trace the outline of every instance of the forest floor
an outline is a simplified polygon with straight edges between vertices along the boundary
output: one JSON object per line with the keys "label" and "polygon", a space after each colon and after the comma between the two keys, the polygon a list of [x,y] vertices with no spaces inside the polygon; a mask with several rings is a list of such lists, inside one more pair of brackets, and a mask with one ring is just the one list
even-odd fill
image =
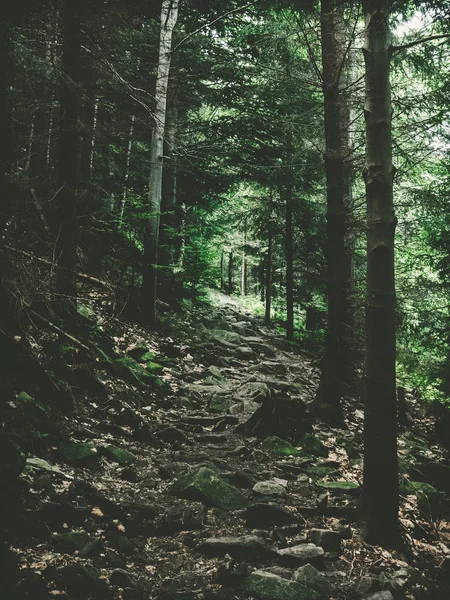
{"label": "forest floor", "polygon": [[[450,598],[450,527],[448,521],[448,496],[433,487],[411,483],[418,459],[447,468],[443,451],[428,438],[432,421],[421,412],[420,403],[409,397],[410,425],[400,432],[400,453],[407,483],[402,492],[401,524],[406,548],[402,551],[390,551],[362,543],[356,519],[356,505],[362,479],[362,405],[345,402],[347,429],[335,430],[307,416],[317,388],[319,373],[316,363],[301,348],[288,342],[240,306],[239,301],[214,292],[214,304],[197,306],[188,314],[176,314],[157,336],[127,322],[109,318],[96,299],[89,302],[94,318],[113,341],[118,355],[140,360],[146,350],[162,364],[161,377],[166,385],[160,390],[98,373],[107,394],[101,398],[89,393],[78,405],[76,414],[65,421],[61,438],[40,460],[29,456],[23,478],[28,484],[28,533],[15,547],[23,577],[21,598],[93,598],[176,600],[272,598],[278,600],[374,598],[438,599]],[[273,439],[245,437],[236,432],[236,426],[246,421],[266,399],[281,393],[306,407],[305,419],[312,424],[312,431],[295,450]]]}

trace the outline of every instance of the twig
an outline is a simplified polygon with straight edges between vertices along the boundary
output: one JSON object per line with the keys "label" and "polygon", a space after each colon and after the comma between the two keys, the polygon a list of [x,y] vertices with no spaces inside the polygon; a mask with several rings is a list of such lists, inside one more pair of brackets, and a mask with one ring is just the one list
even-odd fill
{"label": "twig", "polygon": [[90,351],[89,347],[84,344],[76,338],[69,334],[47,319],[32,309],[30,309],[29,312],[45,324],[51,329],[64,337],[70,341],[77,346],[89,353]]}

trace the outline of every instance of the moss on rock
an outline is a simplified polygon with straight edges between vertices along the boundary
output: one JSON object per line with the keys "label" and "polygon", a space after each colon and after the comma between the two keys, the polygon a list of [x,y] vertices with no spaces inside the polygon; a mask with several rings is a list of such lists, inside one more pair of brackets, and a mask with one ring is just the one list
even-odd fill
{"label": "moss on rock", "polygon": [[276,436],[269,436],[263,440],[262,445],[262,449],[272,455],[277,456],[299,456],[299,451],[293,446],[288,442]]}

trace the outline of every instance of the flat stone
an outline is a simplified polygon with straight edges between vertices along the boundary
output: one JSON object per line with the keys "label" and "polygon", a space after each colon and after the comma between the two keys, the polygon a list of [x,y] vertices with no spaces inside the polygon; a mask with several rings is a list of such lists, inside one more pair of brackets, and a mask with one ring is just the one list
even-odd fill
{"label": "flat stone", "polygon": [[347,481],[333,481],[335,482],[321,480],[317,482],[317,485],[333,493],[342,494],[358,495],[360,491],[360,486],[357,482]]}
{"label": "flat stone", "polygon": [[278,483],[272,480],[269,480],[256,483],[253,488],[253,492],[261,495],[281,497],[286,495],[286,488]]}
{"label": "flat stone", "polygon": [[262,539],[256,536],[247,535],[249,536],[229,536],[218,538],[210,538],[203,542],[198,548],[199,551],[209,556],[224,556],[227,554],[235,558],[258,559],[264,559],[276,556],[277,552],[276,549],[270,546]]}
{"label": "flat stone", "polygon": [[248,504],[247,498],[238,490],[223,480],[217,472],[205,467],[202,467],[194,471],[177,480],[171,488],[173,494],[183,498],[202,502],[206,505],[230,511],[242,509],[246,508]]}
{"label": "flat stone", "polygon": [[297,569],[293,577],[293,580],[318,593],[323,598],[328,598],[332,591],[332,586],[324,574],[319,571],[309,563]]}
{"label": "flat stone", "polygon": [[251,574],[246,584],[246,591],[256,598],[260,599],[277,600],[319,600],[320,596],[314,591],[295,581],[289,580],[269,572],[257,570]]}
{"label": "flat stone", "polygon": [[243,515],[246,519],[246,526],[250,528],[266,528],[274,526],[282,526],[294,524],[298,522],[298,519],[295,514],[284,509],[275,504],[269,503],[256,503],[248,508]]}
{"label": "flat stone", "polygon": [[258,364],[248,368],[249,372],[258,372],[269,375],[286,375],[287,371],[287,368],[285,364],[273,361],[263,361]]}
{"label": "flat stone", "polygon": [[308,536],[311,542],[323,548],[327,552],[340,552],[341,548],[341,538],[340,534],[334,531],[325,529],[312,529],[308,532]]}
{"label": "flat stone", "polygon": [[278,551],[279,556],[287,563],[301,565],[308,563],[315,565],[321,565],[323,561],[324,552],[323,548],[319,547],[312,543],[305,543],[283,549]]}
{"label": "flat stone", "polygon": [[288,442],[282,439],[277,436],[269,436],[263,440],[262,447],[263,450],[275,456],[296,456],[298,453],[297,449]]}

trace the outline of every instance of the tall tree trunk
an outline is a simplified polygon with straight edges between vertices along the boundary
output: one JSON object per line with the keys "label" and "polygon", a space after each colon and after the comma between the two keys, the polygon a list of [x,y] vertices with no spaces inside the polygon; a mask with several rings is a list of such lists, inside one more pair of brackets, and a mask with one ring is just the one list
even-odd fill
{"label": "tall tree trunk", "polygon": [[220,268],[220,282],[221,280],[220,287],[221,291],[223,292],[225,288],[224,273],[224,261],[225,255],[224,257],[224,252],[223,247],[221,251]]}
{"label": "tall tree trunk", "polygon": [[271,320],[272,287],[273,264],[272,266],[273,242],[273,234],[272,211],[272,206],[273,200],[271,191],[269,201],[269,216],[267,224],[268,248],[267,252],[266,267],[265,294],[265,324],[270,326]]}
{"label": "tall tree trunk", "polygon": [[294,274],[293,270],[294,256],[293,223],[294,193],[293,186],[293,164],[292,166],[293,152],[292,133],[290,129],[287,134],[286,153],[286,177],[281,187],[285,203],[285,249],[286,271],[286,298],[287,320],[287,337],[290,341],[294,339]]}
{"label": "tall tree trunk", "polygon": [[247,294],[247,267],[246,254],[247,232],[247,225],[246,218],[244,218],[243,244],[242,249],[241,273],[241,295],[244,296]]}
{"label": "tall tree trunk", "polygon": [[228,270],[228,294],[232,295],[234,286],[233,283],[233,251],[230,251],[229,255]]}
{"label": "tall tree trunk", "polygon": [[55,251],[57,264],[56,277],[56,289],[58,296],[58,304],[62,315],[70,324],[76,316],[77,289],[75,273],[76,261],[76,227],[79,145],[78,123],[80,107],[80,92],[79,88],[80,74],[81,33],[79,0],[66,0],[64,7],[63,53],[62,58],[62,72],[60,90],[60,132],[58,164],[59,191],[57,195],[58,228]]}
{"label": "tall tree trunk", "polygon": [[133,115],[131,116],[127,147],[123,189],[122,199],[120,213],[120,221],[123,221],[126,206],[127,198],[130,169],[131,157],[133,145],[134,137],[134,129],[136,117]]}
{"label": "tall tree trunk", "polygon": [[160,228],[159,259],[159,264],[165,267],[169,267],[174,264],[176,229],[177,189],[177,163],[176,144],[178,128],[178,109],[175,98],[169,108],[167,113],[167,117],[164,156],[167,157],[164,168],[162,187],[162,205]]}
{"label": "tall tree trunk", "polygon": [[367,284],[366,317],[365,404],[363,491],[361,501],[362,514],[365,524],[365,538],[372,543],[391,545],[399,541],[398,504],[398,484],[396,378],[394,243],[396,220],[393,201],[392,126],[392,115],[390,81],[390,62],[391,54],[389,20],[391,2],[387,0],[365,0],[363,4],[365,20],[365,36],[364,53],[366,86],[365,90],[366,164],[364,171],[367,207]]}
{"label": "tall tree trunk", "polygon": [[155,94],[155,123],[152,134],[150,158],[151,166],[149,184],[149,204],[151,215],[148,221],[144,245],[143,296],[142,308],[146,321],[153,328],[156,324],[157,272],[162,183],[163,167],[163,156],[166,114],[168,82],[170,69],[173,30],[177,22],[178,14],[179,0],[162,0],[159,58]]}
{"label": "tall tree trunk", "polygon": [[11,94],[14,78],[14,70],[13,47],[11,33],[11,25],[5,20],[0,21],[0,233],[2,233],[10,216],[13,203],[13,199],[14,193],[13,188],[12,177],[15,167],[16,158],[15,153],[15,145],[13,127],[13,108]]}
{"label": "tall tree trunk", "polygon": [[337,0],[321,0],[321,27],[325,135],[326,148],[324,157],[327,189],[327,279],[328,319],[321,378],[317,399],[318,407],[324,418],[337,425],[342,422],[341,398],[351,391],[354,371],[350,343],[352,327],[351,308],[349,298],[349,288],[351,277],[351,254],[347,242],[351,187],[349,167],[350,142],[349,137],[349,105],[345,90],[346,79],[348,41],[345,30],[344,9],[341,2]]}
{"label": "tall tree trunk", "polygon": [[82,119],[81,128],[82,133],[81,140],[80,171],[80,179],[84,187],[90,183],[92,171],[95,146],[95,140],[97,123],[98,103],[96,96],[97,87],[96,76],[92,71],[92,66],[86,64],[82,74],[85,93],[82,107],[81,108]]}

